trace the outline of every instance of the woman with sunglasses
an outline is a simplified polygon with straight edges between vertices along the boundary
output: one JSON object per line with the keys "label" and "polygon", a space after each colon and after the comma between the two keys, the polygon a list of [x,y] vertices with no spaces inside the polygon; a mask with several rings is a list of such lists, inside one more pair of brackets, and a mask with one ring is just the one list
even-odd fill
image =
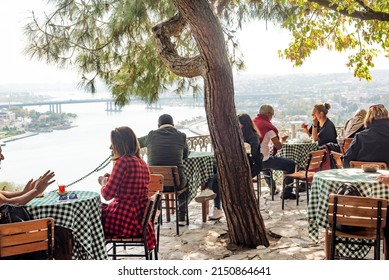
{"label": "woman with sunglasses", "polygon": [[389,166],[389,117],[387,109],[381,104],[376,105],[372,105],[367,112],[364,122],[366,129],[356,134],[347,151],[344,156],[343,165],[345,167],[350,167],[350,161],[384,162]]}
{"label": "woman with sunglasses", "polygon": [[[102,215],[104,232],[106,236],[134,237],[139,236],[142,232],[142,218],[148,202],[148,187],[150,180],[150,174],[148,166],[140,156],[140,147],[136,136],[132,129],[128,127],[120,127],[115,129],[111,133],[111,143],[112,157],[114,164],[113,169],[111,174],[107,174],[98,178],[101,187],[101,194],[105,200],[110,201],[109,205],[103,203],[102,210]],[[149,250],[155,247],[156,241],[153,226],[149,225],[146,236]]]}

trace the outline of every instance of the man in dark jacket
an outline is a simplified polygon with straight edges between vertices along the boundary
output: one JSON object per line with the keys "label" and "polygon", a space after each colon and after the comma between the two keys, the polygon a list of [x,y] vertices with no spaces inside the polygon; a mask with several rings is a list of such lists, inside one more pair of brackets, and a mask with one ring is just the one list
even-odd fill
{"label": "man in dark jacket", "polygon": [[[186,185],[187,181],[184,171],[183,159],[188,158],[188,148],[186,138],[186,134],[179,131],[174,127],[173,119],[171,115],[167,114],[162,114],[158,120],[158,129],[150,131],[148,135],[138,139],[141,147],[147,147],[147,161],[149,166],[177,166],[180,179],[180,188],[182,188]],[[181,207],[179,211],[180,220],[185,220],[185,214],[184,207]]]}
{"label": "man in dark jacket", "polygon": [[343,165],[345,167],[350,167],[350,161],[385,162],[389,167],[389,118],[387,109],[381,104],[370,106],[365,119],[365,125],[366,129],[356,134],[349,148],[344,156]]}

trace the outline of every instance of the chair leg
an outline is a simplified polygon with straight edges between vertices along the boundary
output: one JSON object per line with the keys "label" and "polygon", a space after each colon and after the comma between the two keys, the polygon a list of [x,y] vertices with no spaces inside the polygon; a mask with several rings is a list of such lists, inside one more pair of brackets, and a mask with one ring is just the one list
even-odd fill
{"label": "chair leg", "polygon": [[284,210],[284,205],[285,201],[284,203],[285,198],[284,200],[285,192],[284,194],[285,188],[285,177],[283,180],[282,186],[282,190],[281,195],[282,193],[282,200],[281,198],[282,202],[282,210]]}
{"label": "chair leg", "polygon": [[169,222],[171,221],[170,212],[170,198],[169,194],[165,194],[165,201],[166,217],[166,221]]}
{"label": "chair leg", "polygon": [[330,260],[330,235],[327,229],[326,228],[325,237],[325,258],[326,260]]}
{"label": "chair leg", "polygon": [[274,201],[274,196],[276,185],[275,180],[273,180],[273,172],[270,168],[269,170],[269,174],[270,178],[271,185],[270,183],[271,189],[272,201]]}
{"label": "chair leg", "polygon": [[116,243],[114,243],[116,242],[112,243],[113,247],[113,260],[116,260],[117,251],[116,248]]}
{"label": "chair leg", "polygon": [[384,258],[385,260],[389,260],[389,254],[388,249],[389,251],[388,244],[386,237],[384,237],[383,248]]}
{"label": "chair leg", "polygon": [[209,202],[208,200],[202,203],[202,219],[203,223],[207,222],[207,215],[209,212]]}
{"label": "chair leg", "polygon": [[296,204],[298,207],[299,203],[299,190],[300,180],[298,179],[296,179],[296,192],[295,190],[296,194]]}

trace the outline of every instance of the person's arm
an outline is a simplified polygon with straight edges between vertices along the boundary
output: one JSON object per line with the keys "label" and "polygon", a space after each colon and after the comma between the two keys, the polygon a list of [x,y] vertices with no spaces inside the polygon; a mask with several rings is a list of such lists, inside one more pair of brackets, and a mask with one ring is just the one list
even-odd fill
{"label": "person's arm", "polygon": [[30,179],[30,180],[26,185],[23,190],[19,191],[12,192],[8,191],[1,191],[1,194],[7,198],[19,197],[20,196],[26,193],[32,189],[33,189],[34,186],[33,185],[34,180],[32,179]]}
{"label": "person's arm", "polygon": [[147,137],[149,136],[144,136],[139,138],[138,139],[138,143],[139,141],[140,148],[146,147],[147,145]]}
{"label": "person's arm", "polygon": [[349,168],[350,166],[350,161],[357,160],[358,157],[359,145],[357,141],[357,136],[354,137],[349,147],[343,157],[343,167],[345,168]]}
{"label": "person's arm", "polygon": [[111,174],[108,179],[106,184],[102,186],[101,190],[101,194],[105,200],[111,200],[115,195],[126,175],[127,169],[123,160],[123,158],[119,158],[115,163]]}
{"label": "person's arm", "polygon": [[282,142],[280,141],[278,136],[274,136],[276,137],[271,138],[271,140],[274,146],[277,150],[280,150],[282,147]]}
{"label": "person's arm", "polygon": [[[23,191],[19,192],[18,196],[11,195],[10,197],[5,196],[3,191],[0,194],[0,204],[5,203],[24,205],[34,198],[39,194],[40,194],[51,184],[56,180],[52,180],[52,179],[55,175],[54,173],[49,170],[43,175],[36,180],[34,181],[30,180]],[[29,184],[29,188],[27,192],[22,193],[27,187]]]}
{"label": "person's arm", "polygon": [[183,159],[189,158],[188,157],[189,153],[189,149],[187,143],[186,135],[184,133],[184,140],[183,155]]}

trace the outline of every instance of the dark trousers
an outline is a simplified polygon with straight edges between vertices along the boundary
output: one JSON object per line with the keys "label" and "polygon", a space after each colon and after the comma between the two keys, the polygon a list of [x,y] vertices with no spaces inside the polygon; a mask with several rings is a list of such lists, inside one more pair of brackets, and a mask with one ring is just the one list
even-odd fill
{"label": "dark trousers", "polygon": [[[275,170],[280,170],[287,174],[289,174],[295,172],[295,164],[292,160],[285,158],[271,156],[268,160],[264,161],[263,162],[263,167],[265,168],[269,168]],[[293,183],[293,179],[289,178],[285,181],[286,185]],[[269,187],[270,185],[270,176],[267,176],[265,179]],[[287,192],[291,192],[293,188],[289,187],[288,187],[284,189]],[[269,175],[271,174],[267,174],[265,175]]]}

